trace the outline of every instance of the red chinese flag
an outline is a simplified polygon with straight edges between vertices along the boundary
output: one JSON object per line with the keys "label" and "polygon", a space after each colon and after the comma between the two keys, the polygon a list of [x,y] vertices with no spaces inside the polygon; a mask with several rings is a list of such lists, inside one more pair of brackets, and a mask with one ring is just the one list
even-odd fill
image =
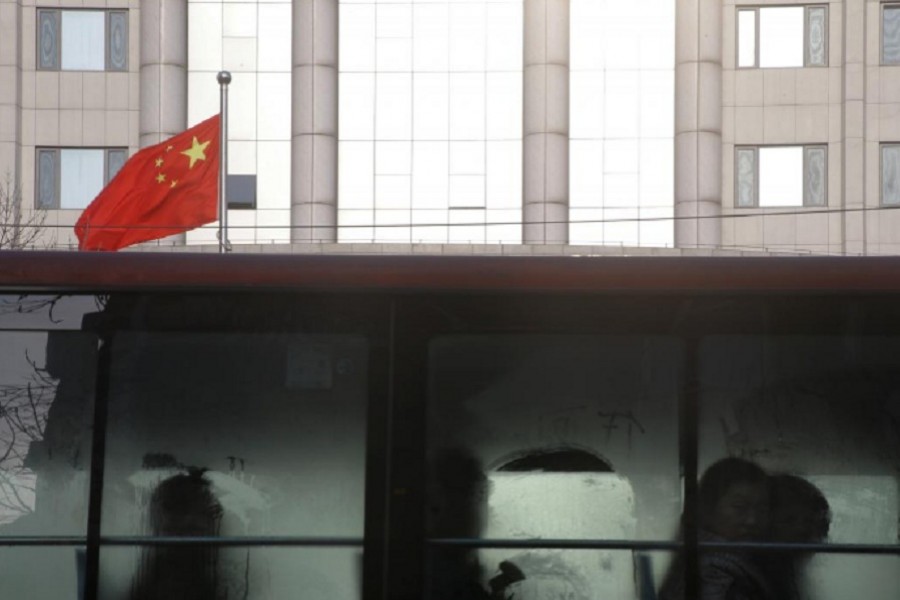
{"label": "red chinese flag", "polygon": [[220,117],[216,115],[160,144],[140,150],[125,163],[119,172],[84,211],[75,226],[80,250],[117,250],[130,245],[183,232],[216,220],[219,170],[219,143]]}

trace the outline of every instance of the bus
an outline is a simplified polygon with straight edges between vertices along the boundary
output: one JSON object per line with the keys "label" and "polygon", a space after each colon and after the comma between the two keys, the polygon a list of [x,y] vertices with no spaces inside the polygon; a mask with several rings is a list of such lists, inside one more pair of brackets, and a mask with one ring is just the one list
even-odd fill
{"label": "bus", "polygon": [[536,598],[652,600],[728,597],[728,589],[743,587],[750,598],[896,599],[900,589],[900,258],[757,257],[523,257],[9,252],[0,255],[0,597],[37,599],[277,599],[380,600]]}

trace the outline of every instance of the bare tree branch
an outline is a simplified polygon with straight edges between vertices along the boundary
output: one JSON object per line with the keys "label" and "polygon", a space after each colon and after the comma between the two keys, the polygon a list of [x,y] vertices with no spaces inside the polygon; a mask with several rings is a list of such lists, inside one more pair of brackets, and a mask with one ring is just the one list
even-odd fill
{"label": "bare tree branch", "polygon": [[43,237],[43,232],[47,216],[46,210],[41,209],[23,210],[21,187],[8,171],[0,183],[0,250],[7,249],[17,250],[50,246]]}

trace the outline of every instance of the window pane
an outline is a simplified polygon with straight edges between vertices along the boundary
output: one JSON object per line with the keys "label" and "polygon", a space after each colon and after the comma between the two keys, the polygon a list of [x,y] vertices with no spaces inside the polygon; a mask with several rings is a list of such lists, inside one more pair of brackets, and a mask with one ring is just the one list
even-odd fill
{"label": "window pane", "polygon": [[105,70],[105,13],[101,11],[62,11],[62,68],[66,70]]}
{"label": "window pane", "polygon": [[82,590],[86,550],[78,547],[0,547],[0,562],[3,566],[3,576],[0,580],[0,598],[26,598],[36,600],[46,600],[68,598],[82,598]]}
{"label": "window pane", "polygon": [[895,205],[900,204],[900,146],[891,145],[882,147],[882,203],[886,205]]}
{"label": "window pane", "polygon": [[738,67],[751,67],[756,66],[756,11],[740,10],[738,13]]}
{"label": "window pane", "polygon": [[48,209],[58,207],[57,187],[58,166],[57,161],[58,151],[52,150],[38,150],[37,154],[38,158],[38,185],[37,200],[36,204],[38,208]]}
{"label": "window pane", "polygon": [[107,183],[112,180],[124,164],[127,159],[127,150],[107,150],[107,157],[108,162],[107,167]]}
{"label": "window pane", "polygon": [[[79,332],[1,331],[0,336],[0,477],[0,538],[18,535],[84,535],[86,530],[91,441],[90,430],[96,351],[96,342],[93,336]],[[19,299],[4,296],[0,301],[0,310],[26,310],[40,300],[30,297]],[[48,323],[51,317],[50,308],[41,308]]]}
{"label": "window pane", "polygon": [[[656,586],[666,573],[666,567],[673,561],[671,553],[616,550],[489,549],[470,552],[440,548],[430,551],[428,569],[430,577],[426,600],[476,599],[481,598],[520,600],[585,600],[589,599],[644,600],[656,597]],[[545,475],[547,479],[556,479],[562,486],[556,495],[544,493],[546,498],[556,500],[548,505],[548,511],[558,510],[557,505],[566,503],[564,495],[574,486],[562,484],[564,478]],[[510,481],[526,481],[522,473],[508,473]],[[533,475],[527,478],[537,487],[543,477]],[[581,476],[572,472],[568,480],[575,481]],[[593,491],[598,494],[609,492],[608,488]]]}
{"label": "window pane", "polygon": [[900,6],[885,6],[883,9],[883,45],[882,58],[884,63],[889,64],[896,64],[900,63]]}
{"label": "window pane", "polygon": [[59,151],[61,176],[60,181],[60,209],[85,208],[104,187],[104,175],[105,151],[97,149],[63,149]]}
{"label": "window pane", "polygon": [[804,63],[804,7],[780,7],[778,8],[759,8],[760,31],[759,35],[760,67],[802,67]]}
{"label": "window pane", "polygon": [[813,7],[808,9],[808,65],[823,66],[827,64],[826,49],[827,30],[826,9],[823,7]]}
{"label": "window pane", "polygon": [[[144,549],[105,547],[101,549],[99,600],[120,600],[133,598],[210,600],[217,599],[279,600],[295,598],[310,598],[334,600],[360,600],[362,585],[362,548],[224,547],[218,549],[153,547]],[[74,597],[70,595],[46,596],[47,599]]]}
{"label": "window pane", "polygon": [[803,147],[777,147],[759,148],[759,205],[764,207],[793,206],[801,206],[803,202]]}
{"label": "window pane", "polygon": [[827,203],[826,192],[826,150],[823,148],[806,148],[805,177],[805,204],[809,206],[825,206]]}
{"label": "window pane", "polygon": [[59,26],[59,11],[51,10],[40,10],[38,13],[39,40],[38,55],[38,67],[41,69],[59,69],[59,42],[58,38]]}
{"label": "window pane", "polygon": [[[889,335],[843,335],[787,333],[766,335],[719,335],[706,337],[700,345],[701,435],[701,467],[705,468],[725,456],[751,457],[773,477],[769,484],[768,519],[762,515],[754,533],[737,534],[712,530],[729,541],[759,539],[790,543],[836,543],[897,544],[899,507],[897,436],[895,424],[900,405],[900,338]],[[849,327],[861,317],[878,319],[883,313],[866,314],[866,307],[857,305],[844,311],[830,310],[828,318],[798,315],[816,311],[808,301],[787,303],[794,320],[804,319],[803,329]],[[791,329],[787,310],[772,301],[758,307],[744,307],[761,323],[780,323]],[[836,598],[847,597],[832,591],[840,578],[853,577],[849,564],[834,562],[836,572],[821,574],[831,592],[813,597]],[[858,580],[861,585],[893,590],[894,596],[900,588],[900,572],[895,567],[880,580]],[[889,558],[897,566],[898,556]]]}
{"label": "window pane", "polygon": [[109,12],[109,37],[108,41],[109,53],[108,70],[122,71],[127,70],[128,40],[128,13],[120,11]]}
{"label": "window pane", "polygon": [[[368,348],[364,337],[351,335],[121,333],[113,338],[103,524],[106,535],[281,535],[362,537],[363,517]],[[181,324],[211,311],[208,302],[187,299],[171,318]]]}
{"label": "window pane", "polygon": [[[679,391],[681,350],[677,340],[651,336],[562,336],[472,336],[437,337],[429,347],[429,440],[434,480],[430,482],[430,533],[438,537],[609,539],[669,539],[678,518],[679,507],[677,399]],[[597,592],[583,597],[621,597]]]}
{"label": "window pane", "polygon": [[740,207],[752,207],[756,205],[756,151],[753,149],[738,149],[736,152],[736,179],[737,183],[736,192],[736,205]]}

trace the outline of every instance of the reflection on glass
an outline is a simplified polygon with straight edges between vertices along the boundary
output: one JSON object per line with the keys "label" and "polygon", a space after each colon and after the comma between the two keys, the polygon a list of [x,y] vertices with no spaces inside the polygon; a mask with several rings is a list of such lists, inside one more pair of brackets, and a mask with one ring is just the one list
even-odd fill
{"label": "reflection on glass", "polygon": [[21,332],[5,331],[0,334],[0,535],[78,535],[86,532],[88,473],[90,462],[90,424],[92,401],[95,343],[91,336],[74,332]]}
{"label": "reflection on glass", "polygon": [[37,599],[76,598],[82,581],[84,550],[77,547],[4,547],[3,537],[34,536],[86,536],[89,472],[91,460],[91,425],[97,342],[93,335],[69,330],[80,327],[85,314],[98,308],[92,297],[28,296],[0,296],[0,475],[0,598],[33,598]]}
{"label": "reflection on glass", "polygon": [[[676,400],[680,378],[679,343],[663,337],[519,336],[440,337],[430,346],[429,447],[430,464],[429,527],[431,537],[604,539],[669,539],[673,534],[679,508]],[[487,587],[490,569],[508,559],[535,583],[553,572],[568,572],[582,597],[628,597],[633,591],[635,573],[630,553],[509,550],[455,551],[445,549],[442,569],[449,573],[482,572]]]}
{"label": "reflection on glass", "polygon": [[736,149],[736,177],[737,185],[736,204],[740,207],[751,207],[756,205],[756,149]]}

